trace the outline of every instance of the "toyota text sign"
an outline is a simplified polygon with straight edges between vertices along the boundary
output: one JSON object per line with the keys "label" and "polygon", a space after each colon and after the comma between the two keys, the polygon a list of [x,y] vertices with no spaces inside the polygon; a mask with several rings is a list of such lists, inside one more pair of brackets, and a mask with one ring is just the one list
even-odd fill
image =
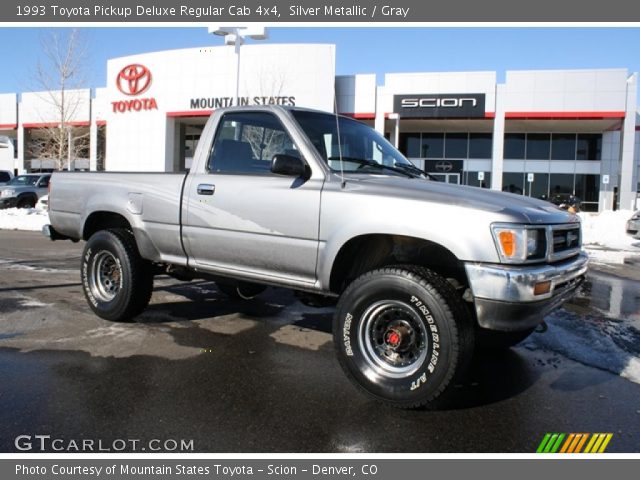
{"label": "toyota text sign", "polygon": [[[137,97],[148,90],[151,85],[152,79],[151,71],[145,66],[140,64],[129,64],[120,70],[116,77],[116,86],[119,92],[129,97]],[[127,98],[111,102],[113,113],[139,112],[142,111],[157,110],[158,106],[155,97],[149,97],[147,98]]]}
{"label": "toyota text sign", "polygon": [[481,117],[485,117],[485,94],[416,94],[412,95],[394,95],[394,112],[400,114],[400,117],[407,118],[458,118]]}

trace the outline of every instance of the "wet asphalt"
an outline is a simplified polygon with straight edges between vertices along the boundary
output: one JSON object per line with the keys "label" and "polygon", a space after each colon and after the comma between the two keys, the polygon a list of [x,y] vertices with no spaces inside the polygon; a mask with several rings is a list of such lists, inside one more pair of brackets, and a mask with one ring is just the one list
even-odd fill
{"label": "wet asphalt", "polygon": [[[571,360],[557,351],[519,346],[505,352],[477,352],[468,376],[457,388],[450,407],[436,411],[403,411],[383,406],[362,396],[344,376],[335,357],[330,333],[332,310],[305,307],[287,290],[270,289],[253,302],[227,300],[210,281],[179,282],[167,277],[157,277],[151,306],[133,324],[119,324],[100,320],[87,308],[80,285],[78,268],[82,244],[47,241],[37,233],[0,231],[0,452],[17,452],[26,445],[16,438],[22,435],[51,435],[58,447],[89,439],[107,448],[128,443],[124,451],[147,451],[153,439],[162,452],[185,440],[189,451],[222,453],[233,452],[534,452],[546,432],[613,432],[608,452],[640,452],[640,385],[603,368],[596,368]],[[594,267],[584,292],[566,309],[573,315],[605,319],[608,323],[624,325],[629,356],[640,355],[640,302],[638,264],[615,267]],[[30,451],[41,451],[35,440]],[[54,451],[49,442],[44,450]]]}

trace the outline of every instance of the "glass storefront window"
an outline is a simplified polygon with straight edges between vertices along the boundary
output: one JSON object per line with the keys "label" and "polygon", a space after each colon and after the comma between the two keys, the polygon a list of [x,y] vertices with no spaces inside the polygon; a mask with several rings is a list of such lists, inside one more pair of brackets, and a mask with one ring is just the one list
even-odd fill
{"label": "glass storefront window", "polygon": [[581,209],[585,211],[596,211],[598,210],[600,175],[582,174],[576,174],[575,179],[575,194],[581,201]]}
{"label": "glass storefront window", "polygon": [[526,134],[522,133],[511,133],[505,134],[504,143],[504,159],[525,159],[525,152]]}
{"label": "glass storefront window", "polygon": [[573,194],[573,188],[574,174],[551,174],[550,179],[550,197],[559,194]]}
{"label": "glass storefront window", "polygon": [[420,133],[401,133],[399,137],[399,149],[406,157],[411,158],[420,158]]}
{"label": "glass storefront window", "polygon": [[469,158],[474,159],[492,159],[492,134],[488,133],[469,133]]}
{"label": "glass storefront window", "polygon": [[523,194],[524,190],[524,183],[525,177],[524,173],[509,172],[505,172],[503,175],[503,184],[502,191],[508,192],[512,193]]}
{"label": "glass storefront window", "polygon": [[467,158],[468,150],[467,151],[468,143],[468,133],[447,133],[445,137],[445,158]]}
{"label": "glass storefront window", "polygon": [[576,134],[554,134],[552,135],[551,148],[551,159],[556,160],[575,160],[576,152]]}
{"label": "glass storefront window", "polygon": [[484,178],[482,181],[478,180],[478,171],[468,171],[464,173],[464,184],[466,185],[484,188],[490,188],[491,184],[491,172],[484,172]]}
{"label": "glass storefront window", "polygon": [[547,200],[548,199],[549,183],[549,174],[545,173],[534,173],[534,182],[526,182],[527,191],[529,196],[536,198]]}
{"label": "glass storefront window", "polygon": [[526,158],[533,160],[550,160],[550,134],[537,134],[527,134],[526,143]]}
{"label": "glass storefront window", "polygon": [[421,158],[443,158],[444,154],[444,133],[423,133],[421,143]]}
{"label": "glass storefront window", "polygon": [[578,134],[577,139],[577,160],[601,160],[602,138],[602,134]]}

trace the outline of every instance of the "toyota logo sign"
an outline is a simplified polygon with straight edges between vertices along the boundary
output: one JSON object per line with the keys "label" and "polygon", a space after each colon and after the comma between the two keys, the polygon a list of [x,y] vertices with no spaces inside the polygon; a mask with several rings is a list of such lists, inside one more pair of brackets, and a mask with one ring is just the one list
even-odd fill
{"label": "toyota logo sign", "polygon": [[146,67],[140,64],[131,64],[124,67],[118,74],[116,81],[116,85],[119,91],[126,95],[135,96],[145,92],[150,87],[152,78],[150,70]]}

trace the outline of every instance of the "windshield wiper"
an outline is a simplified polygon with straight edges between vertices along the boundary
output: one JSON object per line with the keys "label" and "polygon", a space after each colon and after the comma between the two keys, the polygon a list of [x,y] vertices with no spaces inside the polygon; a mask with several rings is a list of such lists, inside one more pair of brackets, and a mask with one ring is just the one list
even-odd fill
{"label": "windshield wiper", "polygon": [[341,157],[330,157],[326,160],[343,160],[348,162],[352,162],[360,164],[362,166],[369,166],[377,168],[384,170],[387,170],[404,175],[410,178],[420,178],[416,174],[406,169],[397,168],[396,166],[392,166],[381,164],[373,160],[361,158],[353,157],[348,157],[345,156]]}
{"label": "windshield wiper", "polygon": [[423,176],[433,181],[438,181],[434,176],[422,170],[418,167],[410,163],[408,164],[398,164],[394,165],[395,168],[402,169],[408,171],[413,172],[420,176]]}

